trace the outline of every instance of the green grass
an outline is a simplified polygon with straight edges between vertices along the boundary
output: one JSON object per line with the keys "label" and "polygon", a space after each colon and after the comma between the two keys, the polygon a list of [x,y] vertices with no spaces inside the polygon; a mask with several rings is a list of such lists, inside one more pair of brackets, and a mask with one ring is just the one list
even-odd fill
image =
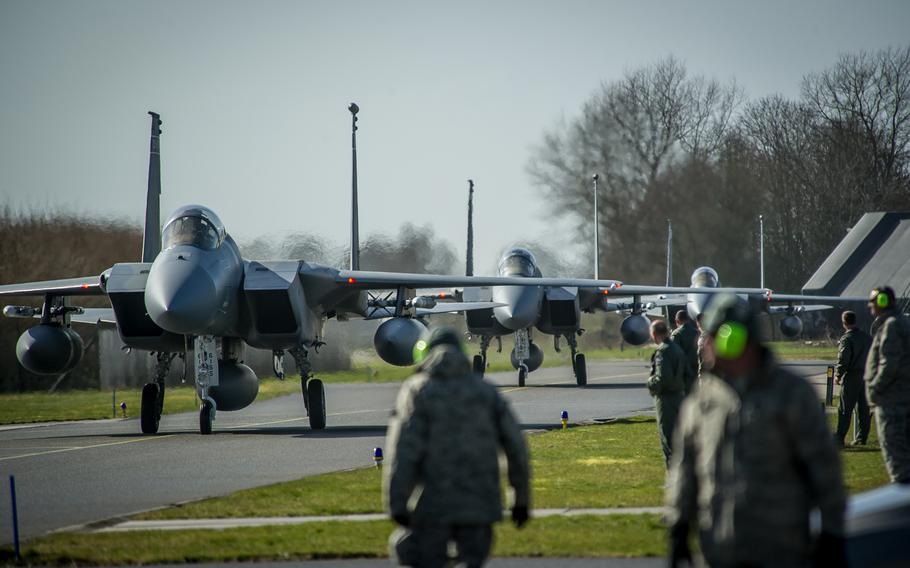
{"label": "green grass", "polygon": [[[331,522],[300,525],[240,529],[86,534],[66,533],[53,535],[28,544],[23,551],[23,562],[30,565],[115,565],[273,560],[298,560],[359,557],[378,558],[387,556],[388,537],[394,525],[388,521]],[[494,555],[499,556],[577,556],[581,554],[592,557],[623,556],[657,556],[664,552],[663,535],[665,531],[657,515],[618,515],[607,517],[544,518],[533,521],[520,532],[504,522],[496,528]],[[0,562],[12,561],[9,548],[0,549]]]}
{"label": "green grass", "polygon": [[[25,561],[32,564],[123,564],[362,557],[385,557],[387,539],[393,525],[386,521],[368,522],[331,522],[293,526],[235,529],[90,534],[61,532],[28,542],[24,548]],[[662,506],[664,469],[653,418],[640,417],[606,424],[557,430],[529,437],[533,472],[533,506],[537,508]],[[134,516],[135,520],[312,515],[381,512],[381,478],[379,470],[372,468],[326,474],[239,492],[229,495]],[[658,515],[617,515],[605,517],[587,516],[537,519],[521,532],[506,523],[499,524],[494,554],[498,556],[655,556],[665,552],[664,530]],[[869,447],[845,449],[842,453],[847,488],[852,493],[873,488],[888,482],[873,432]],[[0,548],[0,562],[11,560],[9,547]]]}
{"label": "green grass", "polygon": [[[112,392],[96,390],[71,390],[53,393],[39,392],[7,394],[0,395],[0,424],[7,424],[112,418]],[[193,411],[198,407],[194,389],[188,385],[178,387],[170,387],[166,390],[164,414]],[[258,401],[301,391],[299,381],[290,380],[264,379],[260,382]],[[127,402],[127,417],[137,417],[140,409],[141,389],[117,389],[116,394],[116,416],[121,417],[120,402]]]}

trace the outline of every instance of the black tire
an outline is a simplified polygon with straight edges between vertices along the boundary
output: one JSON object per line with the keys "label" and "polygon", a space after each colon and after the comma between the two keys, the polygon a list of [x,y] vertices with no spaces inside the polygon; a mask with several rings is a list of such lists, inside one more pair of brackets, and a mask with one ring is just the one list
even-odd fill
{"label": "black tire", "polygon": [[316,430],[324,429],[326,425],[326,414],[325,393],[324,386],[321,380],[317,379],[311,379],[307,384],[307,391],[309,403],[309,420],[311,429]]}
{"label": "black tire", "polygon": [[214,408],[209,400],[204,400],[200,409],[199,420],[200,434],[205,435],[209,435],[212,433],[214,416]]}
{"label": "black tire", "polygon": [[518,387],[524,387],[525,385],[528,372],[526,367],[522,365],[519,369],[518,378]]}
{"label": "black tire", "polygon": [[587,376],[585,355],[579,353],[576,356],[574,362],[574,366],[576,381],[578,386],[587,386]]}
{"label": "black tire", "polygon": [[484,374],[485,368],[483,357],[480,355],[475,355],[473,358],[473,369],[474,373],[482,375]]}
{"label": "black tire", "polygon": [[306,378],[301,378],[301,389],[303,402],[305,411],[307,416],[310,416],[309,401],[307,386],[308,382]]}
{"label": "black tire", "polygon": [[143,386],[141,397],[140,420],[142,434],[154,434],[158,432],[160,420],[159,403],[159,386],[155,383],[148,383]]}

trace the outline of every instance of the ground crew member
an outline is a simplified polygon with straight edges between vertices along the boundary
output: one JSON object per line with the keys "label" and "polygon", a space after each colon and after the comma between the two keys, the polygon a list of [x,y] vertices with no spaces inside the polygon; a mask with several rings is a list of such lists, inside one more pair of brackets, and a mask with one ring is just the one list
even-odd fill
{"label": "ground crew member", "polygon": [[871,290],[869,304],[871,313],[876,317],[872,327],[873,338],[866,364],[865,377],[868,401],[876,406],[875,413],[879,440],[886,467],[893,483],[910,483],[910,320],[898,311],[894,291],[889,287],[881,287]]}
{"label": "ground crew member", "polygon": [[662,449],[668,468],[672,449],[673,430],[676,423],[680,405],[684,395],[684,377],[685,356],[680,347],[670,340],[668,327],[664,320],[655,320],[650,327],[651,336],[657,347],[651,358],[651,372],[646,384],[650,393],[654,398],[658,429]]}
{"label": "ground crew member", "polygon": [[698,366],[697,377],[700,378],[703,372],[710,371],[713,366],[713,353],[711,349],[711,336],[705,332],[702,323],[704,314],[701,311],[696,317],[696,321],[699,332],[697,344]]}
{"label": "ground crew member", "polygon": [[675,322],[677,327],[671,332],[671,340],[681,348],[684,354],[684,373],[683,377],[685,394],[688,395],[694,387],[698,372],[698,347],[697,345],[699,333],[686,310],[679,310],[675,315]]}
{"label": "ground crew member", "polygon": [[[696,390],[684,401],[677,426],[667,494],[671,567],[692,561],[687,539],[693,530],[700,536],[700,549],[709,567],[807,567],[813,565],[839,568],[845,565],[843,533],[846,500],[840,462],[817,393],[808,382],[780,367],[768,349],[760,342],[757,316],[747,302],[731,294],[715,297],[704,317],[705,330],[713,335],[715,363],[712,373],[704,373]],[[813,549],[810,534],[810,510],[819,509],[821,534]]]}
{"label": "ground crew member", "polygon": [[838,414],[838,420],[835,441],[839,447],[843,447],[853,414],[854,407],[856,407],[856,418],[853,445],[865,445],[868,439],[871,417],[866,395],[863,374],[872,339],[868,334],[856,326],[856,314],[851,311],[844,311],[841,318],[845,332],[839,341],[838,360],[835,369],[836,383],[842,385]]}
{"label": "ground crew member", "polygon": [[519,529],[528,521],[530,495],[528,454],[523,435],[506,401],[492,385],[473,373],[456,331],[440,327],[415,346],[415,361],[424,357],[418,373],[402,384],[388,429],[386,445],[388,449],[383,475],[383,489],[385,505],[390,515],[400,526],[390,537],[390,554],[401,565],[428,568],[443,567],[448,561],[449,542],[454,542],[458,561],[469,567],[481,567],[492,547],[492,524],[501,520],[503,507],[500,493],[499,450],[503,449],[508,465],[508,480],[514,492],[512,520]]}

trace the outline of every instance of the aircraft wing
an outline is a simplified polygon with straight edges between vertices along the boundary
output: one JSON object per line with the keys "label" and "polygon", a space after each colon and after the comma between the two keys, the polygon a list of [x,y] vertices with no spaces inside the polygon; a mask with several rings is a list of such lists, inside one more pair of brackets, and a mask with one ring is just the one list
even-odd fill
{"label": "aircraft wing", "polygon": [[833,306],[827,305],[802,305],[790,307],[791,306],[770,306],[767,311],[771,314],[795,314],[833,309]]}
{"label": "aircraft wing", "polygon": [[869,297],[835,296],[813,296],[797,294],[776,294],[770,291],[769,296],[769,302],[817,302],[834,303],[857,302],[867,303]]}
{"label": "aircraft wing", "polygon": [[43,296],[49,294],[57,296],[96,296],[105,294],[101,287],[101,276],[90,276],[88,277],[53,280],[25,283],[0,285],[0,297],[35,296]]}
{"label": "aircraft wing", "polygon": [[70,321],[79,323],[100,325],[107,324],[116,325],[117,322],[112,308],[83,308],[81,313],[75,313],[70,316]]}
{"label": "aircraft wing", "polygon": [[342,270],[334,277],[337,284],[354,288],[363,289],[426,288],[442,288],[494,286],[548,286],[571,287],[588,287],[603,288],[609,290],[617,288],[621,283],[615,280],[599,280],[572,278],[538,278],[482,276],[434,275],[387,272],[358,271]]}
{"label": "aircraft wing", "polygon": [[[415,312],[417,316],[428,316],[446,313],[454,313],[474,310],[495,308],[506,304],[494,302],[442,302],[431,308],[416,308]],[[382,319],[394,317],[395,310],[393,306],[385,307],[372,307],[368,309],[367,315],[364,319],[369,320]]]}

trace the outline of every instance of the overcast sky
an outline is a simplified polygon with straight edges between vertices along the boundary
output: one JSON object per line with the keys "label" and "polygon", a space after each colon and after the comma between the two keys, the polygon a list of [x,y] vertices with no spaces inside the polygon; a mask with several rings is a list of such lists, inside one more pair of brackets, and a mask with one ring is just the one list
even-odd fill
{"label": "overcast sky", "polygon": [[144,207],[149,123],[146,110],[157,110],[164,120],[162,209],[166,214],[184,203],[201,203],[214,209],[238,241],[304,229],[342,243],[348,238],[350,190],[350,100],[361,105],[358,137],[361,235],[395,231],[403,221],[430,225],[463,256],[467,178],[476,180],[476,267],[489,274],[501,249],[516,240],[539,239],[566,246],[571,228],[559,225],[524,171],[532,149],[559,120],[571,120],[600,83],[618,78],[625,71],[673,53],[693,72],[738,81],[751,99],[774,93],[796,96],[802,75],[831,65],[842,52],[906,44],[910,39],[910,2],[902,1],[531,2],[522,0],[491,2],[170,2],[97,1],[61,2],[0,0],[0,202],[41,210],[54,208],[86,214],[123,216],[138,222]]}

